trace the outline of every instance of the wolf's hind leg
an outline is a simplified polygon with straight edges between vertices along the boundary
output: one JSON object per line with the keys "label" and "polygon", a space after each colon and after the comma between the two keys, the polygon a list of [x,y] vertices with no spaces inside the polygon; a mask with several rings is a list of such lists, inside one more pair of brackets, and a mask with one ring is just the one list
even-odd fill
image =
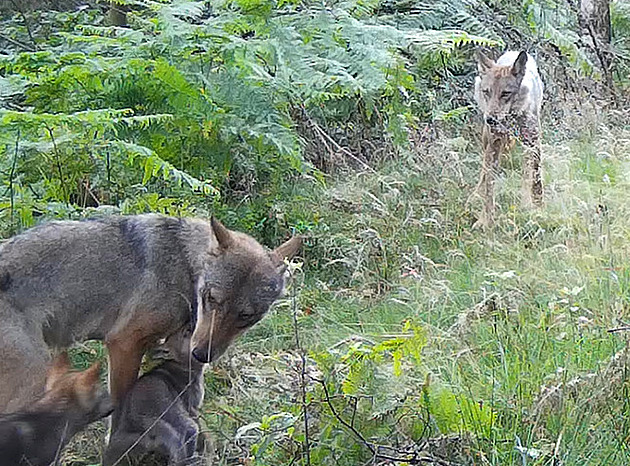
{"label": "wolf's hind leg", "polygon": [[541,152],[540,141],[537,142],[532,153],[532,197],[535,205],[540,207],[543,203],[544,194],[543,187],[542,179],[541,158]]}
{"label": "wolf's hind leg", "polygon": [[527,147],[524,147],[522,166],[521,195],[521,206],[525,209],[530,209],[534,206],[533,195],[533,188],[532,190],[533,182],[532,155]]}

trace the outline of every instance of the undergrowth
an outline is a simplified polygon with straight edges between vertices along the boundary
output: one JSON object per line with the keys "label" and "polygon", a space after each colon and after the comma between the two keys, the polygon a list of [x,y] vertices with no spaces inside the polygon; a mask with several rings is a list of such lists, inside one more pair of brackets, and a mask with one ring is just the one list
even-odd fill
{"label": "undergrowth", "polygon": [[[270,245],[295,232],[307,233],[307,244],[293,269],[287,296],[207,372],[202,424],[212,447],[207,455],[213,464],[286,465],[474,464],[487,465],[603,465],[628,463],[629,414],[627,371],[630,209],[629,113],[610,107],[600,85],[595,56],[580,43],[575,9],[554,1],[357,1],[341,2],[257,1],[131,1],[127,28],[108,25],[104,5],[93,3],[70,11],[30,8],[3,13],[0,61],[0,228],[3,238],[50,218],[81,218],[112,213],[160,212],[172,215],[214,215]],[[470,90],[474,74],[473,47],[505,44],[535,52],[546,84],[544,131],[545,207],[531,212],[519,208],[520,163],[519,150],[504,159],[497,188],[500,211],[496,228],[486,232],[473,229],[480,202],[472,195],[481,161]],[[611,7],[618,92],[627,85],[628,8],[618,0]],[[97,464],[105,433],[102,423],[77,437],[64,456],[65,465]],[[72,350],[78,366],[106,358],[101,344],[89,341]]]}
{"label": "undergrowth", "polygon": [[[511,158],[505,160],[499,189],[502,211],[494,233],[472,231],[469,198],[478,165],[478,148],[457,138],[439,140],[406,159],[384,164],[377,170],[338,180],[301,207],[323,205],[325,229],[305,256],[317,256],[322,272],[306,275],[297,287],[299,331],[309,356],[307,367],[312,464],[386,464],[386,456],[401,460],[432,456],[452,464],[566,464],[626,464],[627,402],[625,367],[630,271],[628,267],[628,158],[630,127],[602,119],[583,121],[580,130],[549,138],[545,147],[546,208],[529,213],[519,208],[520,171]],[[205,418],[212,432],[234,433],[217,442],[223,463],[247,450],[254,464],[288,464],[302,453],[303,434],[299,396],[299,361],[295,355],[290,296],[259,326],[253,329],[233,352],[232,359],[214,370]]]}

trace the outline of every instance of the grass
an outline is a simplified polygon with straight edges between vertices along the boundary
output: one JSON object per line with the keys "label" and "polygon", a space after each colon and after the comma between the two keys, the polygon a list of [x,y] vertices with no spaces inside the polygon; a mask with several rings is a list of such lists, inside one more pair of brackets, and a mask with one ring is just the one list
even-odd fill
{"label": "grass", "polygon": [[[624,358],[613,368],[611,358],[626,347],[627,332],[607,332],[626,323],[629,296],[628,235],[630,231],[629,175],[630,127],[611,126],[602,117],[573,132],[552,132],[544,146],[545,162],[546,206],[539,211],[525,212],[518,205],[520,174],[517,156],[507,157],[498,190],[502,212],[494,232],[473,231],[474,206],[466,205],[478,165],[477,147],[458,138],[438,140],[423,153],[385,163],[374,173],[343,173],[324,191],[312,195],[309,208],[319,206],[323,217],[305,261],[316,255],[317,269],[309,269],[299,290],[300,332],[311,355],[331,353],[337,343],[355,335],[377,343],[400,333],[404,320],[411,319],[424,329],[427,340],[421,364],[408,361],[408,377],[392,377],[386,384],[407,384],[410,392],[420,393],[425,375],[431,373],[432,387],[446,387],[455,397],[449,403],[461,403],[461,397],[491,408],[494,414],[489,431],[452,415],[451,429],[432,429],[432,436],[469,431],[473,436],[468,462],[476,464],[510,465],[537,464],[624,464],[628,462],[628,400]],[[259,352],[271,356],[294,351],[290,301],[282,302],[268,318],[246,336],[233,353]],[[260,420],[265,414],[296,409],[294,393],[265,400],[241,398],[230,389],[207,397],[210,412],[228,401],[247,421]],[[315,448],[338,435],[368,454],[357,437],[326,417],[323,406],[312,403],[313,416],[335,427],[326,438],[320,436],[322,426],[316,427]],[[320,464],[360,464],[353,454],[335,457],[343,449],[329,443]],[[378,429],[364,418],[365,431],[377,433]],[[263,454],[254,464],[270,464]],[[373,406],[362,414],[367,418],[376,410]],[[322,394],[314,386],[314,401]],[[404,409],[401,401],[393,410]],[[435,411],[435,417],[449,410]]]}
{"label": "grass", "polygon": [[[392,464],[372,457],[368,446],[338,418],[351,422],[368,442],[393,446],[398,453],[415,449],[455,464],[516,465],[612,465],[629,463],[630,408],[625,353],[628,333],[607,331],[627,324],[630,286],[629,242],[630,230],[630,127],[611,123],[605,114],[578,123],[549,129],[544,147],[546,207],[530,213],[519,208],[520,167],[517,154],[507,158],[498,188],[501,210],[496,228],[489,233],[472,229],[476,204],[468,202],[479,164],[478,143],[459,138],[443,138],[383,164],[373,172],[345,172],[330,180],[327,189],[301,186],[304,202],[284,208],[315,211],[319,219],[304,255],[305,270],[297,275],[289,294],[209,372],[203,418],[215,448],[215,464],[306,464],[301,452],[304,444],[303,411],[300,401],[300,358],[295,346],[292,312],[297,312],[300,336],[309,357],[305,377],[309,416],[311,464]],[[320,381],[326,384],[332,398],[327,400]],[[412,333],[404,322],[413,322],[418,331]]]}

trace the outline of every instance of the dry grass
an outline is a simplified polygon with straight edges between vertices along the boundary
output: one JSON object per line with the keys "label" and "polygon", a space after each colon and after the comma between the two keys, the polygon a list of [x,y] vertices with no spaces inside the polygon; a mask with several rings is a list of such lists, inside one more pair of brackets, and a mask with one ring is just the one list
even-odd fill
{"label": "dry grass", "polygon": [[[397,161],[335,181],[324,191],[307,191],[305,208],[320,209],[321,225],[307,254],[314,259],[298,292],[298,322],[309,356],[307,369],[311,464],[369,464],[369,452],[363,441],[336,420],[323,399],[318,380],[328,380],[341,419],[354,419],[367,441],[391,446],[397,454],[413,451],[431,456],[437,464],[547,465],[626,464],[625,442],[630,430],[625,421],[628,411],[626,332],[608,333],[608,329],[628,324],[630,284],[630,203],[630,133],[625,114],[595,112],[583,107],[580,114],[567,113],[565,121],[547,129],[544,147],[546,204],[540,211],[524,212],[519,207],[520,162],[517,154],[506,159],[498,186],[501,211],[494,232],[472,231],[477,205],[465,202],[475,182],[479,161],[477,142],[459,137],[434,140]],[[300,390],[300,358],[294,347],[290,295],[207,374],[207,393],[202,422],[212,442],[211,464],[304,464]],[[396,376],[386,356],[377,366],[373,389],[368,382],[354,396],[340,391],[333,381],[348,378],[348,351],[373,348],[393,338],[408,338],[400,326],[408,318],[422,327],[426,335],[422,361],[402,360],[403,376]],[[102,429],[78,437],[68,454],[90,458],[86,462],[70,460],[67,464],[90,464],[96,456]],[[460,420],[463,399],[490,408],[493,415],[490,428]],[[433,399],[428,428],[421,432],[411,420],[391,424],[401,414],[423,416],[423,396]],[[383,458],[370,464],[393,464]]]}

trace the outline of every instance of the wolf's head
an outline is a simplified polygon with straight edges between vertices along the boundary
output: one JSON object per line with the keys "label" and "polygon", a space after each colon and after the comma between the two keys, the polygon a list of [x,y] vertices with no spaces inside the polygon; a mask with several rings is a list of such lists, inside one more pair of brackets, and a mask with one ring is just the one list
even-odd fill
{"label": "wolf's head", "polygon": [[295,236],[271,252],[267,250],[251,237],[245,234],[229,230],[213,218],[211,224],[218,245],[217,254],[208,266],[198,285],[198,296],[199,302],[196,326],[191,341],[192,354],[198,361],[209,362],[217,359],[235,338],[261,319],[276,299],[280,297],[284,289],[286,268],[284,260],[292,258],[301,246],[301,238]]}
{"label": "wolf's head", "polygon": [[159,345],[151,349],[149,353],[152,359],[159,361],[172,361],[181,366],[187,368],[192,365],[199,366],[203,365],[191,356],[191,339],[193,331],[187,326],[182,327],[184,328],[179,329],[159,343]]}
{"label": "wolf's head", "polygon": [[477,55],[479,76],[477,76],[475,83],[475,97],[481,109],[485,123],[490,126],[493,131],[500,133],[507,133],[510,128],[510,117],[516,115],[523,106],[524,102],[527,98],[527,89],[522,89],[521,85],[526,71],[528,56],[526,52],[521,51],[512,65],[503,66],[499,65],[478,50]]}
{"label": "wolf's head", "polygon": [[82,372],[72,371],[67,353],[63,352],[55,358],[48,373],[44,395],[32,408],[39,410],[48,410],[62,413],[67,416],[69,421],[74,421],[77,427],[81,427],[111,414],[114,408],[110,397],[106,390],[102,387],[99,380],[100,368],[100,363],[95,363],[88,369]]}

